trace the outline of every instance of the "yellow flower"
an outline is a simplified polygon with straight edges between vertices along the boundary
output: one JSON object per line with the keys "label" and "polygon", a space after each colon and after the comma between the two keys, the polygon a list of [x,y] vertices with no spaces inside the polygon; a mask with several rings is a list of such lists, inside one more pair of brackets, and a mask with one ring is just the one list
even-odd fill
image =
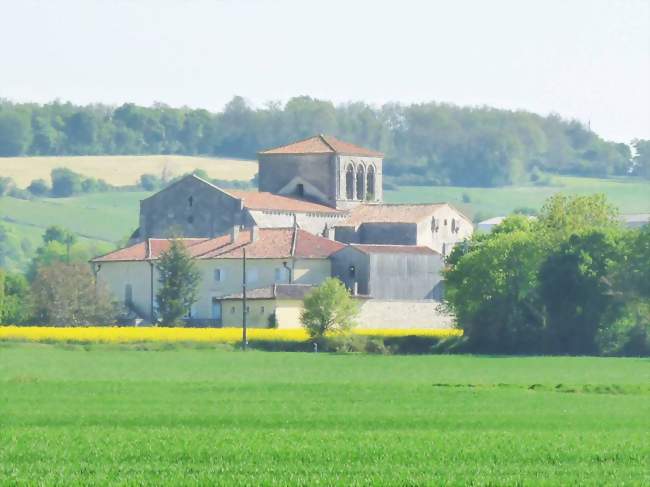
{"label": "yellow flower", "polygon": [[[71,341],[105,343],[162,342],[196,342],[219,343],[235,343],[242,341],[242,328],[170,328],[148,327],[44,327],[34,326],[28,327],[6,326],[0,326],[0,340],[21,340],[38,342],[47,341]],[[353,333],[364,336],[393,337],[413,335],[430,337],[443,338],[462,335],[462,331],[454,329],[396,329],[356,329]],[[265,340],[276,341],[304,341],[309,338],[303,328],[287,329],[270,329],[250,328],[247,332],[248,341],[252,342]]]}

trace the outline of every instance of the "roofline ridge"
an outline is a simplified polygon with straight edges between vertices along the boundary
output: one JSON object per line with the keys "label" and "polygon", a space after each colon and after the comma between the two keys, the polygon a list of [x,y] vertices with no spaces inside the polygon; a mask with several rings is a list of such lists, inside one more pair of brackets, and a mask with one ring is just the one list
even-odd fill
{"label": "roofline ridge", "polygon": [[317,136],[335,153],[338,153],[338,150],[328,141],[326,137],[330,137],[325,135],[321,133]]}
{"label": "roofline ridge", "polygon": [[312,135],[304,138],[274,147],[269,148],[262,151],[257,152],[257,154],[263,154],[269,151],[275,150],[292,145],[306,141],[310,139],[317,138],[321,136],[323,134],[318,134]]}

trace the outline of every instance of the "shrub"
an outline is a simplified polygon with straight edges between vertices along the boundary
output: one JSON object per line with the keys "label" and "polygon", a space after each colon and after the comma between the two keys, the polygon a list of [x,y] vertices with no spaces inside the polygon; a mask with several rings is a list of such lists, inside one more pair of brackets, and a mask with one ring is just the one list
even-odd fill
{"label": "shrub", "polygon": [[31,194],[38,197],[42,197],[47,195],[50,191],[50,187],[44,179],[34,179],[27,188],[27,189]]}
{"label": "shrub", "polygon": [[81,192],[82,176],[66,168],[56,168],[51,171],[52,187],[52,195],[55,197],[68,197]]}
{"label": "shrub", "polygon": [[348,291],[341,281],[335,278],[327,278],[320,286],[309,293],[304,300],[304,308],[300,316],[300,320],[310,337],[314,339],[320,339],[327,333],[336,333],[350,330],[355,324],[354,319],[359,311],[357,303],[352,299]]}

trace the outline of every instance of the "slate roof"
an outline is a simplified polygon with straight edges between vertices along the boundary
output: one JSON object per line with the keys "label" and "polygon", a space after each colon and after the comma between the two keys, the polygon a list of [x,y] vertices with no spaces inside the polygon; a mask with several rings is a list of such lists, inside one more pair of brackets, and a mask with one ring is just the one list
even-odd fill
{"label": "slate roof", "polygon": [[445,203],[436,203],[432,204],[362,204],[350,210],[349,216],[336,226],[350,226],[357,227],[364,223],[418,223],[425,219],[430,218],[437,210],[446,205]]}
{"label": "slate roof", "polygon": [[340,211],[322,204],[302,199],[289,197],[266,192],[235,190],[224,190],[229,194],[238,199],[242,200],[244,207],[253,210],[269,210],[299,212],[312,213],[340,213]]}
{"label": "slate roof", "polygon": [[265,155],[270,154],[321,154],[325,153],[373,157],[383,157],[383,153],[361,147],[354,144],[342,141],[332,136],[328,136],[320,134],[290,144],[262,151],[259,154]]}
{"label": "slate roof", "polygon": [[[266,287],[247,290],[247,299],[289,299],[302,300],[315,286],[303,284],[275,284]],[[228,300],[236,300],[243,299],[243,294],[241,293],[230,294],[219,299]]]}
{"label": "slate roof", "polygon": [[349,246],[367,254],[420,254],[425,255],[429,254],[434,255],[439,253],[431,248],[424,246],[400,245],[369,244],[368,244],[351,244]]}
{"label": "slate roof", "polygon": [[[298,228],[269,228],[257,230],[259,236],[254,240],[252,229],[239,230],[233,243],[230,233],[213,238],[184,238],[180,239],[187,249],[190,255],[196,259],[243,258],[243,249],[246,248],[246,256],[251,259],[264,258],[290,258],[290,257],[323,259],[344,247],[344,244],[315,235]],[[147,240],[93,259],[97,263],[108,262],[156,260],[171,244],[171,239],[152,239]]]}

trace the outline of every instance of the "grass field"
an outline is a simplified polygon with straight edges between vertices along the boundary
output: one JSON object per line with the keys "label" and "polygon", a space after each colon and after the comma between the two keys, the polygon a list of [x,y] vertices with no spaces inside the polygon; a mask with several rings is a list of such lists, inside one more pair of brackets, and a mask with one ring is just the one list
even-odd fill
{"label": "grass field", "polygon": [[71,156],[49,157],[0,157],[0,175],[12,177],[20,187],[26,187],[32,180],[40,178],[50,181],[50,170],[59,167],[66,167],[86,176],[104,179],[110,184],[121,186],[136,184],[142,174],[148,173],[160,176],[164,173],[169,177],[180,175],[196,169],[203,169],[213,178],[227,180],[250,180],[257,172],[257,162],[248,160],[170,155],[149,155],[145,156]]}
{"label": "grass field", "polygon": [[[604,193],[610,201],[624,213],[650,213],[650,181],[630,178],[607,179],[553,176],[551,186],[542,187],[530,186],[519,186],[492,188],[440,187],[403,187],[396,191],[385,191],[384,195],[385,201],[393,203],[416,202],[448,202],[460,208],[472,217],[478,212],[485,218],[506,215],[520,207],[539,209],[547,198],[556,193],[561,192],[569,194],[586,195],[596,193]],[[469,203],[463,201],[463,195],[469,196]]]}
{"label": "grass field", "polygon": [[578,358],[512,358],[453,356],[387,356],[244,352],[180,348],[163,351],[145,351],[124,346],[90,345],[83,346],[0,343],[0,478],[4,484],[45,485],[115,484],[126,485],[443,485],[648,485],[650,453],[650,361],[638,359]]}

